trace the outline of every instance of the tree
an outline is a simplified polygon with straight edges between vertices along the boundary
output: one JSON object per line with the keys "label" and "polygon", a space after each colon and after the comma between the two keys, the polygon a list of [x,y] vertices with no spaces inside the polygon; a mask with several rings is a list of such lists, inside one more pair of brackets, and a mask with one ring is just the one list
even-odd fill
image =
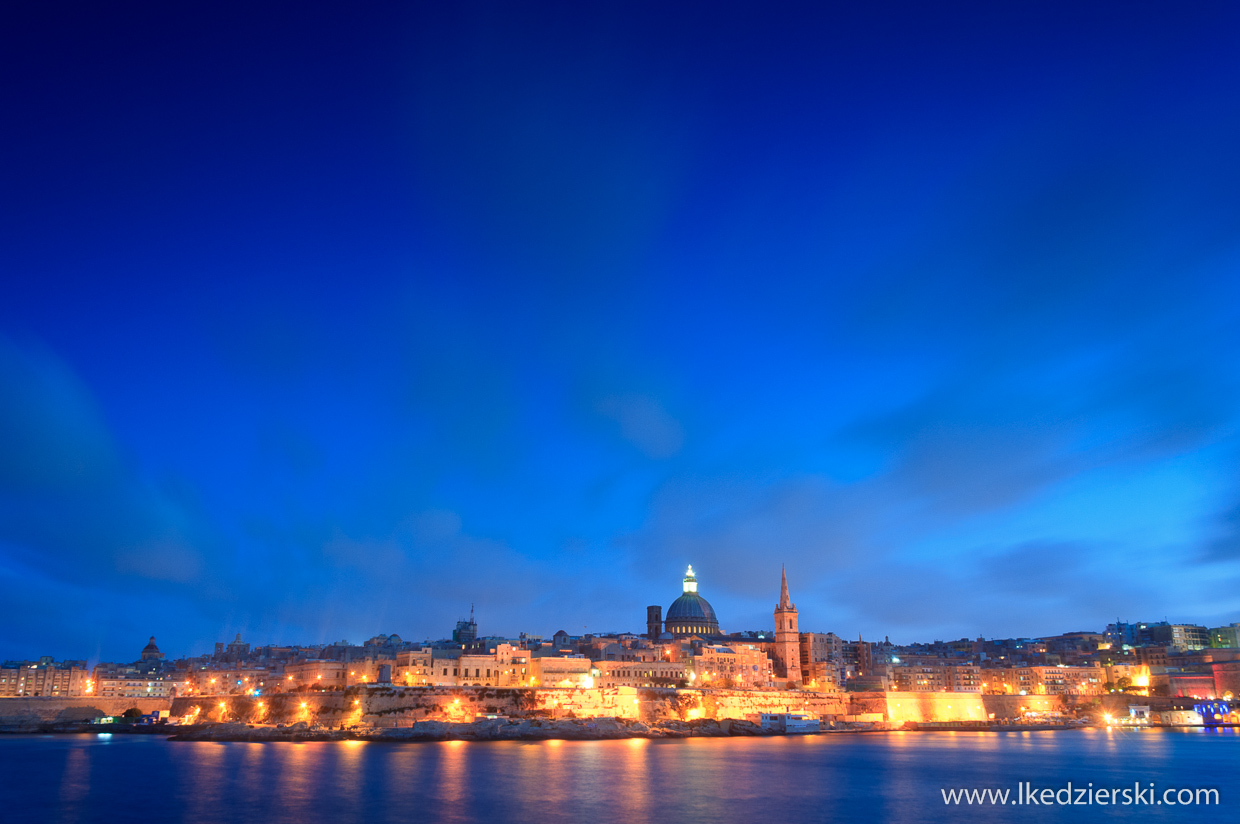
{"label": "tree", "polygon": [[122,718],[133,719],[141,717],[143,714],[139,708],[131,707],[123,712],[121,715]]}

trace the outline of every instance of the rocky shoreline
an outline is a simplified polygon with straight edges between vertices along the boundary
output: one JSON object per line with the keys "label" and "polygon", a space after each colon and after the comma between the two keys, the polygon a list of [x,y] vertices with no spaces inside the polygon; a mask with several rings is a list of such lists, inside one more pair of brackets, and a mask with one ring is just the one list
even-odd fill
{"label": "rocky shoreline", "polygon": [[332,729],[300,723],[287,726],[267,726],[236,723],[210,724],[182,727],[168,739],[175,741],[337,741],[348,740],[401,742],[424,741],[474,741],[605,740],[640,738],[653,739],[699,737],[760,736],[781,734],[771,731],[765,731],[753,722],[703,719],[685,722],[665,721],[649,725],[638,721],[611,718],[542,720],[490,719],[466,723],[419,721],[408,727]]}
{"label": "rocky shoreline", "polygon": [[[751,721],[702,719],[689,721],[667,720],[648,724],[628,719],[602,717],[578,719],[487,719],[469,722],[420,721],[405,727],[378,727],[362,724],[345,728],[303,723],[272,725],[215,722],[190,725],[61,723],[0,727],[0,734],[90,734],[157,735],[172,741],[223,742],[285,742],[352,741],[394,742],[582,740],[715,738],[783,736],[781,731],[765,730]],[[838,723],[823,727],[820,734],[934,731],[946,730],[988,732],[1080,729],[1088,725],[952,725],[948,724]]]}

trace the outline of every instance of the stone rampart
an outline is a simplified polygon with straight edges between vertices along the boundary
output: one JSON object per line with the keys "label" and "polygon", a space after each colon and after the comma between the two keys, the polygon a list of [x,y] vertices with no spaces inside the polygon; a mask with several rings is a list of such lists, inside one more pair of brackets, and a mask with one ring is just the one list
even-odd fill
{"label": "stone rampart", "polygon": [[635,689],[630,687],[582,689],[553,688],[521,689],[473,687],[354,688],[343,692],[290,693],[261,697],[176,698],[172,704],[172,716],[189,721],[241,721],[251,723],[291,724],[302,722],[334,726],[367,723],[382,726],[404,726],[419,721],[471,721],[480,716],[493,715],[521,718],[617,717],[644,721],[710,719],[753,720],[761,712],[803,711],[822,717],[841,716],[847,712],[847,699],[843,695],[793,691]]}
{"label": "stone rampart", "polygon": [[41,724],[82,722],[105,716],[118,716],[135,707],[144,714],[171,708],[172,698],[102,698],[85,696],[72,698],[50,697],[12,697],[0,698],[0,727],[16,727],[35,726]]}

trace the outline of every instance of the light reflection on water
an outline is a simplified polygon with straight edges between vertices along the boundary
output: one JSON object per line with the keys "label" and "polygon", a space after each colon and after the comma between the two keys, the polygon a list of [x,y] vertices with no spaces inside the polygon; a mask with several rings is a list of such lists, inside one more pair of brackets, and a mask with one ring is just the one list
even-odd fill
{"label": "light reflection on water", "polygon": [[88,794],[90,783],[90,759],[88,751],[85,746],[77,746],[70,749],[67,753],[65,767],[60,781],[59,798],[63,819],[66,823],[80,821],[82,813],[82,805]]}
{"label": "light reflection on water", "polygon": [[1234,777],[1240,741],[1235,732],[1084,730],[1069,732],[942,732],[666,741],[523,742],[407,744],[361,743],[174,743],[150,736],[115,736],[108,742],[89,736],[0,736],[0,806],[4,821],[125,822],[261,822],[267,824],[334,822],[549,822],[613,824],[714,821],[836,821],[913,822],[965,818],[978,821],[1078,821],[1085,812],[1067,808],[944,808],[939,790],[944,787],[1013,788],[1021,781],[1056,788],[1068,783],[1115,787],[1154,780],[1160,787],[1218,787],[1223,804],[1219,810],[1171,810],[1164,807],[1088,809],[1089,819],[1125,818],[1137,814],[1152,820],[1236,820],[1240,788]]}

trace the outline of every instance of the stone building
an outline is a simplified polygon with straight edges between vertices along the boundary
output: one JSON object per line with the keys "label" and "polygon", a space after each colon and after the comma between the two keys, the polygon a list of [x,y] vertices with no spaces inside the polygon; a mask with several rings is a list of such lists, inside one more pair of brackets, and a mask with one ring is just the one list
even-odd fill
{"label": "stone building", "polygon": [[349,663],[342,661],[315,659],[287,663],[284,670],[284,686],[286,691],[302,688],[313,689],[343,689],[348,682]]}
{"label": "stone building", "polygon": [[593,663],[583,656],[545,656],[532,658],[530,662],[535,686],[550,687],[586,687],[594,685],[592,673]]}
{"label": "stone building", "polygon": [[772,663],[766,651],[755,646],[734,644],[724,645],[713,645],[703,644],[695,648],[691,661],[694,687],[705,688],[765,689],[772,687],[773,681]]}
{"label": "stone building", "polygon": [[189,673],[181,671],[142,671],[132,666],[119,666],[112,664],[101,664],[95,668],[93,691],[101,698],[173,698],[186,695],[191,684]]}
{"label": "stone building", "polygon": [[845,654],[845,642],[834,633],[811,633],[800,633],[800,657],[802,681],[808,688],[828,691],[840,688],[850,673]]}
{"label": "stone building", "polygon": [[188,672],[189,680],[186,691],[199,695],[237,695],[258,694],[281,689],[280,676],[265,667],[243,664],[235,666],[206,667]]}
{"label": "stone building", "polygon": [[615,661],[593,661],[593,668],[596,672],[595,679],[595,687],[624,687],[669,688],[684,687],[689,685],[692,668],[684,662],[676,661]]}
{"label": "stone building", "polygon": [[771,649],[775,677],[785,681],[788,686],[798,685],[802,680],[799,630],[798,625],[798,613],[795,606],[790,600],[785,570],[781,569],[781,589],[780,600],[775,609],[775,642]]}
{"label": "stone building", "polygon": [[74,697],[90,694],[94,687],[84,661],[64,661],[57,664],[52,657],[43,657],[37,662],[6,662],[0,669],[0,697],[39,696]]}
{"label": "stone building", "polygon": [[418,650],[409,650],[398,653],[395,658],[396,664],[394,671],[394,682],[404,686],[427,686],[437,683],[434,677],[433,664],[434,666],[433,651],[430,647],[424,647]]}

